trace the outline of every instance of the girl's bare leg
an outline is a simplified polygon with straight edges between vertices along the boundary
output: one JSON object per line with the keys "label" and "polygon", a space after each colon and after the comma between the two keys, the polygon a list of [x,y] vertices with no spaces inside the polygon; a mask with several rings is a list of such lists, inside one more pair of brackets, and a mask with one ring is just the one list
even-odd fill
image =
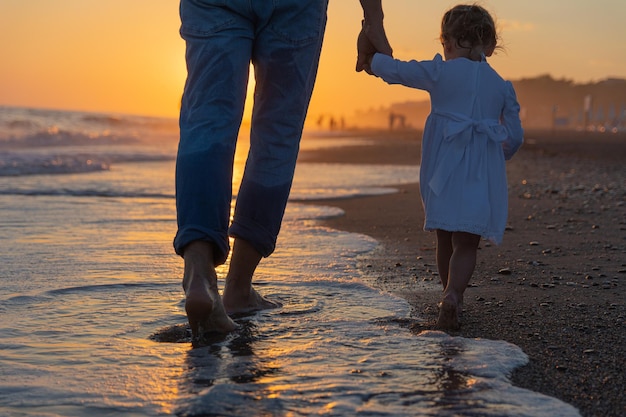
{"label": "girl's bare leg", "polygon": [[184,267],[183,288],[185,292],[185,308],[194,339],[208,332],[215,332],[228,333],[238,327],[227,315],[218,291],[217,280],[213,258],[213,247],[210,243],[202,241],[194,241],[185,247],[183,256],[184,260]]}
{"label": "girl's bare leg", "polygon": [[458,318],[463,300],[463,294],[468,285],[475,268],[476,263],[477,251],[480,240],[480,236],[474,234],[463,232],[452,232],[452,248],[453,250],[449,265],[448,281],[443,293],[443,297],[440,307],[440,314],[437,326],[446,329],[454,329],[459,327]]}
{"label": "girl's bare leg", "polygon": [[450,258],[451,258],[453,252],[452,241],[452,232],[450,232],[438,229],[436,232],[437,239],[436,252],[436,259],[437,267],[443,290],[445,290],[448,282]]}
{"label": "girl's bare leg", "polygon": [[260,295],[252,286],[252,281],[253,275],[262,257],[248,242],[242,239],[235,239],[232,254],[229,271],[227,275],[223,295],[223,301],[225,309],[229,313],[243,313],[253,311],[280,307],[281,304],[267,299]]}

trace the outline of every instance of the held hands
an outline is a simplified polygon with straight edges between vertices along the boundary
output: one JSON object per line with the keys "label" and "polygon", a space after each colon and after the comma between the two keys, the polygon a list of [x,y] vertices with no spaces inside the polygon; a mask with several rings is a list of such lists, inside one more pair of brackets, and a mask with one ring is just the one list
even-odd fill
{"label": "held hands", "polygon": [[373,56],[377,52],[391,56],[393,52],[386,36],[382,21],[371,23],[366,20],[362,20],[362,29],[357,38],[357,49],[358,53],[356,67],[356,72],[366,71],[368,74],[373,75],[370,67]]}

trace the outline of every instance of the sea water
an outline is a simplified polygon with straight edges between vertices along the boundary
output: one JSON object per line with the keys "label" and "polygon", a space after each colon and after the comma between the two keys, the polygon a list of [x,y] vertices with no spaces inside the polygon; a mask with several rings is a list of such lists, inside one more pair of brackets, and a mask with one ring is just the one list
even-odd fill
{"label": "sea water", "polygon": [[[418,166],[381,166],[299,163],[276,253],[261,263],[254,281],[263,294],[282,303],[283,308],[237,317],[240,329],[195,348],[190,343],[181,289],[182,261],[173,253],[172,239],[176,229],[173,178],[177,128],[174,120],[143,117],[0,107],[0,280],[0,416],[300,416],[319,415],[342,416],[577,416],[579,411],[557,399],[513,386],[508,378],[513,369],[526,363],[528,357],[516,346],[506,342],[455,337],[434,331],[413,335],[404,325],[412,320],[407,302],[366,286],[357,259],[377,247],[377,242],[370,237],[321,227],[319,220],[344,214],[337,208],[304,204],[300,201],[394,192],[393,185],[418,181]],[[368,142],[358,137],[319,139],[305,134],[302,149]],[[235,193],[246,153],[243,145],[236,156]],[[226,266],[217,271],[223,278]]]}

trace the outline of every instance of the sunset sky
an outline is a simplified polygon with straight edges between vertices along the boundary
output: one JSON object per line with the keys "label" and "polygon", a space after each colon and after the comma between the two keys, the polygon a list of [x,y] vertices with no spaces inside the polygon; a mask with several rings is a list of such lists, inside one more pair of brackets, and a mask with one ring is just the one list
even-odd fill
{"label": "sunset sky", "polygon": [[[176,117],[185,76],[184,44],[179,35],[178,0],[0,0],[0,105],[52,108]],[[489,60],[505,78],[515,79],[546,74],[579,82],[590,82],[612,77],[626,78],[626,0],[524,0],[491,0],[479,2],[496,16],[505,49]],[[397,86],[388,86],[378,79],[354,71],[356,53],[355,44],[362,14],[358,0],[330,0],[329,18],[317,82],[309,113],[312,118],[320,115],[349,116],[355,112],[403,101],[426,99],[425,93]],[[383,0],[386,29],[396,57],[402,59],[429,59],[440,50],[438,35],[441,16],[450,7],[458,3],[445,0]]]}

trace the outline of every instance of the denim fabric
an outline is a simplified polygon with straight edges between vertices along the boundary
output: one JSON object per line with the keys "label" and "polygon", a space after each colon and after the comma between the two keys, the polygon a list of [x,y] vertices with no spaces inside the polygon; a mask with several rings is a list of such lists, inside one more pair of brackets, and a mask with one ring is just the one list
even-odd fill
{"label": "denim fabric", "polygon": [[[185,246],[195,240],[211,241],[216,249],[215,260],[217,265],[224,263],[229,251],[228,235],[246,240],[265,258],[274,251],[293,177],[305,117],[315,81],[326,20],[327,0],[181,0],[181,35],[186,42],[187,77],[180,112],[180,139],[176,167],[176,197],[178,229],[174,242],[175,251],[182,256]],[[231,224],[229,228],[234,152],[242,118],[250,63],[253,64],[256,83],[250,135],[250,149]]]}

